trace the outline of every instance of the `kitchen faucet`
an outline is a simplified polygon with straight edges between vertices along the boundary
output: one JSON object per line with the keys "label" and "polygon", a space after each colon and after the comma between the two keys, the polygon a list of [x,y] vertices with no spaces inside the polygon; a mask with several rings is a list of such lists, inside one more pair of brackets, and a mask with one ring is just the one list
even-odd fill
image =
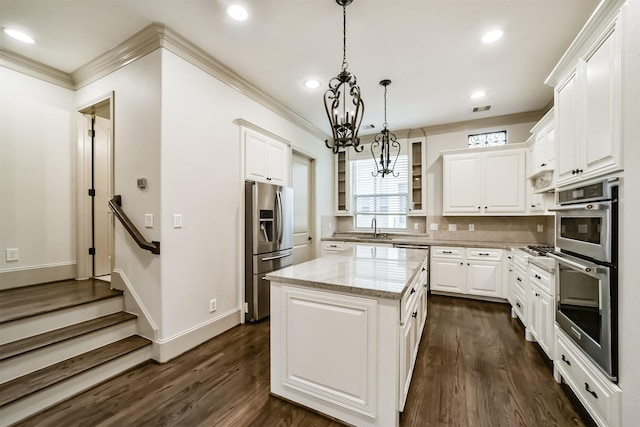
{"label": "kitchen faucet", "polygon": [[374,238],[378,238],[378,234],[377,223],[376,217],[374,217],[372,218],[371,227],[373,228],[374,232]]}

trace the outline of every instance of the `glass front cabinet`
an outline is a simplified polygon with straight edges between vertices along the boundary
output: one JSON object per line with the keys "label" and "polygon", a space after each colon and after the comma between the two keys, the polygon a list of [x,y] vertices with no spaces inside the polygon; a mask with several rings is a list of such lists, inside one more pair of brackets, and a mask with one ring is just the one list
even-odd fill
{"label": "glass front cabinet", "polygon": [[426,182],[424,172],[426,161],[426,137],[418,137],[416,138],[408,138],[407,142],[408,146],[408,161],[409,165],[408,172],[409,173],[408,182],[409,186],[408,191],[408,215],[426,215]]}

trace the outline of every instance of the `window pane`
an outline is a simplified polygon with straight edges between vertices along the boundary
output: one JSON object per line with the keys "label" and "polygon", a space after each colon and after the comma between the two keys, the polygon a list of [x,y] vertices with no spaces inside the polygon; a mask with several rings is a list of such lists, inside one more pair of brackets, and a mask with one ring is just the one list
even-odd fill
{"label": "window pane", "polygon": [[493,132],[471,135],[468,136],[468,144],[469,148],[488,147],[492,146],[507,145],[507,134],[506,129],[505,131]]}
{"label": "window pane", "polygon": [[408,170],[408,159],[407,155],[400,155],[393,170],[399,175],[396,177],[388,175],[383,178],[379,175],[375,177],[372,174],[376,166],[373,159],[356,160],[351,161],[352,185],[354,200],[355,228],[371,228],[372,219],[375,217],[379,228],[390,229],[406,229],[407,204]]}

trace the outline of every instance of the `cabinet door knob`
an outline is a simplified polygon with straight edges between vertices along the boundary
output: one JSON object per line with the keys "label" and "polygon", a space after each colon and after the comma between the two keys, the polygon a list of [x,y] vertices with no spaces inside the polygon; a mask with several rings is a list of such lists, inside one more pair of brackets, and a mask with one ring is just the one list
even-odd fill
{"label": "cabinet door knob", "polygon": [[416,292],[416,291],[413,287],[410,292],[410,294],[412,294]]}
{"label": "cabinet door knob", "polygon": [[416,318],[417,316],[417,312],[413,312],[412,315],[413,318]]}
{"label": "cabinet door knob", "polygon": [[464,265],[464,263],[462,262],[460,262],[460,265]]}
{"label": "cabinet door knob", "polygon": [[476,208],[481,209],[481,207],[479,206]]}

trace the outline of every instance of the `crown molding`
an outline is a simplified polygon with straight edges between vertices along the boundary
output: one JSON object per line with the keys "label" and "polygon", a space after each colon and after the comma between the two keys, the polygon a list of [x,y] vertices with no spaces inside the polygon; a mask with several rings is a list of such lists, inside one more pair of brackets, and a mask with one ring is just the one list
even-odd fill
{"label": "crown molding", "polygon": [[326,133],[284,105],[185,38],[160,23],[152,23],[120,44],[69,74],[0,48],[0,65],[72,90],[80,89],[131,63],[160,48],[166,49],[241,93],[305,130],[323,141],[329,137]]}
{"label": "crown molding", "polygon": [[71,74],[59,70],[28,58],[0,47],[0,66],[7,68],[12,70],[62,87],[67,89],[74,90],[75,86]]}
{"label": "crown molding", "polygon": [[607,26],[612,23],[622,7],[627,0],[601,0],[601,1],[564,54],[546,79],[544,84],[555,87],[566,74],[575,67],[580,57],[584,55],[588,49],[597,39]]}
{"label": "crown molding", "polygon": [[446,124],[423,127],[422,130],[426,136],[460,131],[516,124],[531,122],[536,122],[540,120],[548,110],[547,105],[543,109],[534,111],[497,116],[465,121],[450,123]]}

